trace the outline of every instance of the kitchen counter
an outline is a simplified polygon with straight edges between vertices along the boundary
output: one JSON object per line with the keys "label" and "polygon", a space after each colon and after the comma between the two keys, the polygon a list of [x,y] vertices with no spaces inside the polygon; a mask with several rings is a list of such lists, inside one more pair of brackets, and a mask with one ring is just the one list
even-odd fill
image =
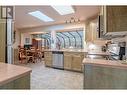
{"label": "kitchen counter", "polygon": [[122,61],[118,60],[118,61],[107,60],[101,59],[95,59],[85,58],[83,59],[83,63],[84,71],[83,69],[84,75],[84,89],[127,89],[127,83],[126,85],[127,79],[127,64],[122,64]]}
{"label": "kitchen counter", "polygon": [[[14,80],[17,80],[24,77],[24,76],[29,75],[30,75],[30,74],[32,70],[29,68],[21,66],[18,66],[10,64],[0,63],[0,88],[2,88],[2,86],[7,84],[13,81],[17,82]],[[12,88],[13,90],[13,87]]]}
{"label": "kitchen counter", "polygon": [[109,52],[97,51],[89,51],[88,54],[91,55],[96,55],[105,56],[109,56],[114,55]]}
{"label": "kitchen counter", "polygon": [[103,66],[114,67],[127,69],[127,64],[122,64],[122,61],[118,60],[113,60],[115,61],[111,60],[97,59],[84,58],[83,61],[84,66],[86,64],[98,65]]}
{"label": "kitchen counter", "polygon": [[111,53],[107,52],[100,51],[92,50],[78,49],[59,49],[61,50],[57,49],[46,49],[43,51],[55,51],[68,52],[82,52],[86,53],[90,55],[97,55],[108,56],[113,55]]}
{"label": "kitchen counter", "polygon": [[45,66],[56,68],[67,70],[82,72],[82,61],[85,56],[86,56],[87,52],[86,50],[80,49],[74,49],[76,50],[72,49],[63,49],[59,50],[51,49],[47,49],[49,50],[45,50],[44,53]]}
{"label": "kitchen counter", "polygon": [[85,52],[83,53],[87,52],[87,50],[81,49],[46,49],[43,51],[55,51],[68,52]]}

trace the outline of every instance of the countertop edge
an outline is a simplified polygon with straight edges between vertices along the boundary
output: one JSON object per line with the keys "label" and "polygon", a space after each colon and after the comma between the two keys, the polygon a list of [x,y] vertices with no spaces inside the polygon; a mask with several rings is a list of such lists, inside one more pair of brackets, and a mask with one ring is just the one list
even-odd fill
{"label": "countertop edge", "polygon": [[[95,65],[97,66],[108,67],[114,68],[127,69],[127,65],[120,63],[122,61],[114,61],[101,59],[96,59],[84,58],[82,62],[83,65],[88,64],[96,66]],[[102,61],[102,62],[101,63],[101,61]]]}

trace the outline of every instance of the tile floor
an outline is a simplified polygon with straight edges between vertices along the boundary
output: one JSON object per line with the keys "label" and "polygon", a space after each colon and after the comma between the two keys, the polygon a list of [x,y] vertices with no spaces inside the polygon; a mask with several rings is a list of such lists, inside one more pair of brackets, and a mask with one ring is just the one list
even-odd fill
{"label": "tile floor", "polygon": [[32,68],[31,81],[31,89],[83,89],[83,73],[74,72],[70,71],[55,69],[47,67],[44,66],[44,62],[39,62],[35,64],[30,63],[32,64],[26,64],[21,66],[24,66]]}

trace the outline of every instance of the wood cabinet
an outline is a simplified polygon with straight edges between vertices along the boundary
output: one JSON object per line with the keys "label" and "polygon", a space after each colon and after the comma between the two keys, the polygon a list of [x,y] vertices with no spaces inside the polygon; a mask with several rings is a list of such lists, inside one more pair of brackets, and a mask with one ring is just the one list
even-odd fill
{"label": "wood cabinet", "polygon": [[98,65],[89,64],[85,64],[84,69],[84,89],[127,89],[127,70],[125,67],[124,69],[122,68],[114,67]]}
{"label": "wood cabinet", "polygon": [[87,42],[91,42],[97,39],[98,38],[97,25],[97,19],[93,19],[95,20],[91,20],[86,23],[86,31],[85,29],[86,33],[85,39]]}
{"label": "wood cabinet", "polygon": [[73,55],[72,60],[72,70],[78,71],[82,71],[82,59],[81,54],[77,54],[79,55]]}
{"label": "wood cabinet", "polygon": [[68,53],[64,53],[64,69],[71,70],[72,57],[72,54]]}
{"label": "wood cabinet", "polygon": [[19,78],[9,82],[0,86],[0,89],[30,89],[30,74],[27,74],[27,75],[20,77]]}
{"label": "wood cabinet", "polygon": [[104,34],[107,33],[111,32],[109,33],[119,32],[123,32],[127,31],[127,6],[106,6],[102,8],[103,12],[102,14],[104,18]]}
{"label": "wood cabinet", "polygon": [[82,53],[78,53],[70,52],[72,53],[68,52],[64,52],[64,69],[78,71],[82,71],[82,61],[84,57],[84,54]]}
{"label": "wood cabinet", "polygon": [[52,52],[48,51],[46,52],[44,52],[44,57],[45,65],[51,67],[52,65]]}
{"label": "wood cabinet", "polygon": [[14,89],[30,89],[30,74],[27,75],[17,79],[13,82],[14,84]]}

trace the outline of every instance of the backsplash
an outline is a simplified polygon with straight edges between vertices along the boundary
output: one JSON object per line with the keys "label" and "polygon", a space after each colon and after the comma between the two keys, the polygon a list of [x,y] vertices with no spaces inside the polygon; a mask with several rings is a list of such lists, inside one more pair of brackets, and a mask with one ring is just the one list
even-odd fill
{"label": "backsplash", "polygon": [[111,40],[113,43],[126,42],[126,57],[127,55],[127,36],[123,37],[114,38]]}

